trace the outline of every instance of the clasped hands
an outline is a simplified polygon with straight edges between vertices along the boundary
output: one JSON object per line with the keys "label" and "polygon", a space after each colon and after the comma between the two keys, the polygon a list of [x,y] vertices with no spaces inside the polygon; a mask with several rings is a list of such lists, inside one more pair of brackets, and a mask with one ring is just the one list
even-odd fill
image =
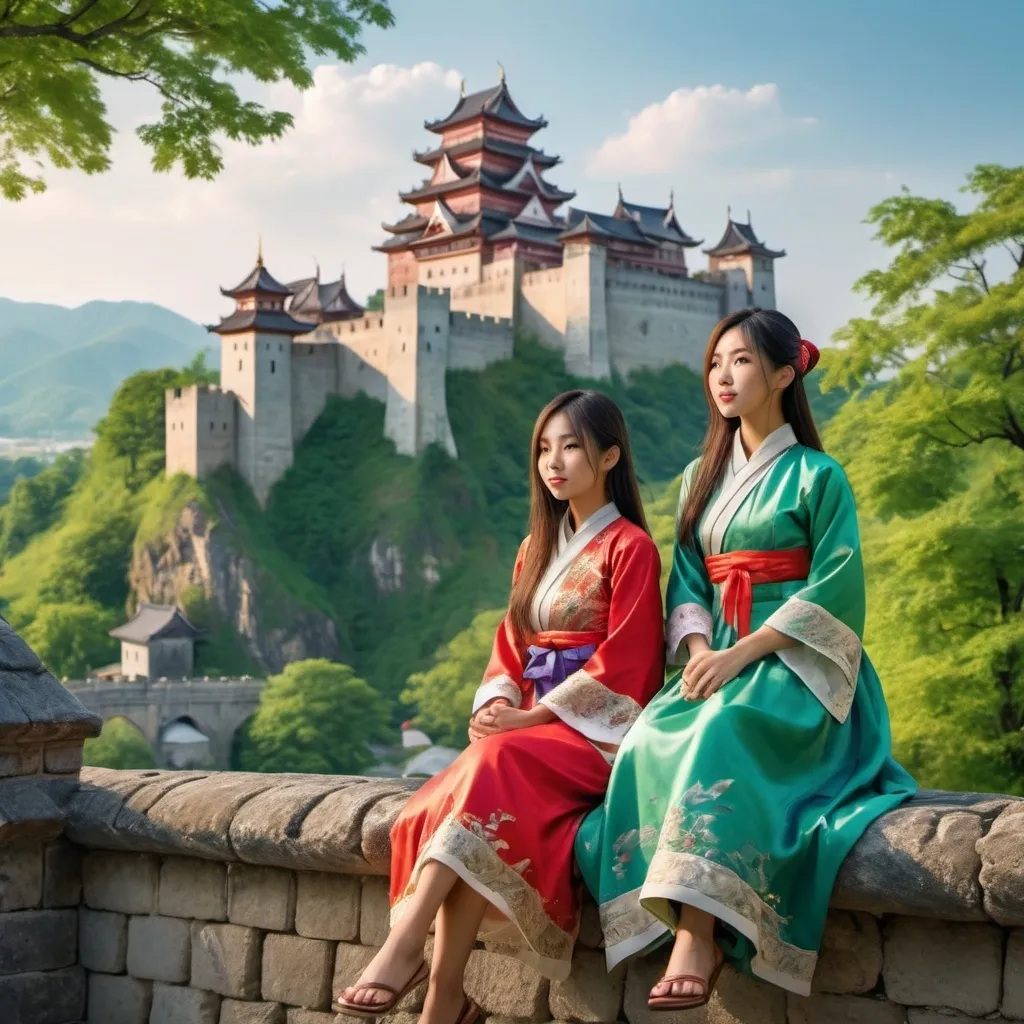
{"label": "clasped hands", "polygon": [[737,644],[727,649],[718,651],[712,650],[703,637],[697,636],[688,646],[690,657],[682,673],[680,692],[685,700],[692,701],[707,699],[727,683],[736,678],[752,659],[744,646]]}
{"label": "clasped hands", "polygon": [[538,705],[529,710],[513,708],[509,700],[499,697],[482,707],[471,717],[468,730],[470,742],[474,742],[486,736],[542,724],[555,717],[545,706]]}

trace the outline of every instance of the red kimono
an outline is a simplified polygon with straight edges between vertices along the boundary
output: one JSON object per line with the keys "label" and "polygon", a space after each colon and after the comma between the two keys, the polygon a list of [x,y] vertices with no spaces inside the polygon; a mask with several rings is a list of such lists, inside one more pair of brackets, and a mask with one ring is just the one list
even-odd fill
{"label": "red kimono", "polygon": [[[535,633],[518,639],[506,618],[498,628],[491,659],[474,701],[474,711],[498,696],[525,710],[539,701],[554,711],[559,721],[491,736],[471,744],[451,766],[432,778],[412,796],[392,829],[391,921],[396,922],[414,891],[423,865],[433,859],[448,866],[491,903],[479,934],[549,977],[562,980],[568,975],[579,916],[578,886],[573,871],[573,841],[582,818],[604,798],[613,756],[594,744],[618,745],[645,705],[664,683],[660,557],[652,539],[609,504],[590,517],[574,535],[565,520],[552,560],[535,593],[531,613]],[[514,571],[519,572],[525,541]]]}

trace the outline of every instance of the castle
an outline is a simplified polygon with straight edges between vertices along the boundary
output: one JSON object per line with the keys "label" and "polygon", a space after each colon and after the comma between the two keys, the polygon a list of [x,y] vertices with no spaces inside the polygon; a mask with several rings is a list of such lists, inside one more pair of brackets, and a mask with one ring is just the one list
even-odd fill
{"label": "castle", "polygon": [[446,374],[449,369],[477,369],[512,357],[516,330],[534,334],[540,342],[563,352],[570,373],[596,379],[679,363],[700,369],[704,344],[713,325],[726,313],[751,305],[775,307],[774,261],[786,254],[763,245],[750,225],[728,218],[722,239],[706,252],[708,271],[691,275],[686,252],[702,244],[680,227],[672,197],[665,208],[632,204],[621,196],[611,215],[565,206],[576,196],[545,180],[560,158],[534,147],[530,140],[548,122],[525,116],[513,102],[502,71],[497,87],[461,97],[448,117],[424,124],[439,144],[413,157],[430,172],[422,184],[399,196],[413,211],[385,229],[391,236],[375,249],[387,255],[388,279],[383,312],[367,312],[347,294],[344,277],[324,285],[317,276],[283,284],[269,273],[260,255],[252,272],[235,288],[220,290],[237,303],[234,312],[209,329],[220,335],[220,386],[170,389],[166,397],[166,470],[200,476],[226,463],[247,479],[261,505],[292,462],[294,447],[319,415],[329,395],[365,393],[386,403],[385,431],[400,453],[412,455],[435,442],[457,456],[446,407]]}

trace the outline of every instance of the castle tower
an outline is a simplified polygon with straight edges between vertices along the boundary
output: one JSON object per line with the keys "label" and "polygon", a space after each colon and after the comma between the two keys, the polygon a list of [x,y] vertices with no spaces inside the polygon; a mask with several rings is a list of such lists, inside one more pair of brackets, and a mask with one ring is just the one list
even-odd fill
{"label": "castle tower", "polygon": [[[548,124],[542,117],[527,118],[512,100],[502,70],[497,87],[467,95],[463,92],[449,116],[424,124],[427,130],[441,137],[439,146],[413,155],[415,160],[431,170],[421,185],[399,195],[402,201],[412,206],[414,211],[395,223],[382,226],[394,236],[376,248],[388,256],[388,289],[421,284],[454,290],[486,280],[491,264],[508,259],[529,269],[559,266],[562,252],[557,237],[564,226],[554,210],[574,196],[545,181],[544,174],[561,160],[530,145],[531,136]],[[514,290],[508,290],[508,309],[494,310],[500,316],[513,316]]]}
{"label": "castle tower", "polygon": [[733,221],[730,209],[725,232],[717,245],[705,251],[709,258],[709,269],[712,280],[724,284],[726,289],[725,314],[750,306],[776,308],[774,261],[786,255],[785,250],[771,250],[759,240],[753,230],[749,210],[747,223]]}
{"label": "castle tower", "polygon": [[611,241],[611,234],[589,215],[585,215],[575,226],[559,236],[564,245],[563,277],[565,289],[566,326],[565,341],[565,368],[574,375],[602,379],[608,378],[611,371],[608,340],[606,291],[607,247]]}
{"label": "castle tower", "polygon": [[250,485],[260,505],[264,507],[272,487],[293,462],[291,361],[293,337],[310,331],[312,325],[295,320],[285,309],[285,302],[293,293],[266,270],[260,253],[255,267],[243,281],[232,289],[221,289],[222,294],[236,300],[235,311],[210,330],[221,336],[220,376],[222,389],[236,396],[236,467]]}

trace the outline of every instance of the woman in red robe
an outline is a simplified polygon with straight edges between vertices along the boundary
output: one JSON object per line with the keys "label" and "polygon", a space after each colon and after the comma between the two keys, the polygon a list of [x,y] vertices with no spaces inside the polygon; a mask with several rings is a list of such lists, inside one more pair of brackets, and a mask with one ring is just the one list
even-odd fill
{"label": "woman in red robe", "polygon": [[480,1011],[463,992],[463,972],[476,939],[484,937],[554,980],[568,976],[579,917],[579,887],[573,869],[573,842],[581,819],[602,800],[619,742],[663,682],[660,559],[643,514],[624,421],[615,402],[595,391],[570,391],[552,401],[539,415],[532,440],[530,533],[517,555],[508,612],[498,629],[490,661],[476,695],[469,727],[470,747],[412,796],[392,829],[391,932],[356,984],[344,990],[333,1009],[363,1017],[387,1015],[402,997],[428,977],[423,955],[429,929],[435,926],[435,943],[421,1024],[471,1024]]}

